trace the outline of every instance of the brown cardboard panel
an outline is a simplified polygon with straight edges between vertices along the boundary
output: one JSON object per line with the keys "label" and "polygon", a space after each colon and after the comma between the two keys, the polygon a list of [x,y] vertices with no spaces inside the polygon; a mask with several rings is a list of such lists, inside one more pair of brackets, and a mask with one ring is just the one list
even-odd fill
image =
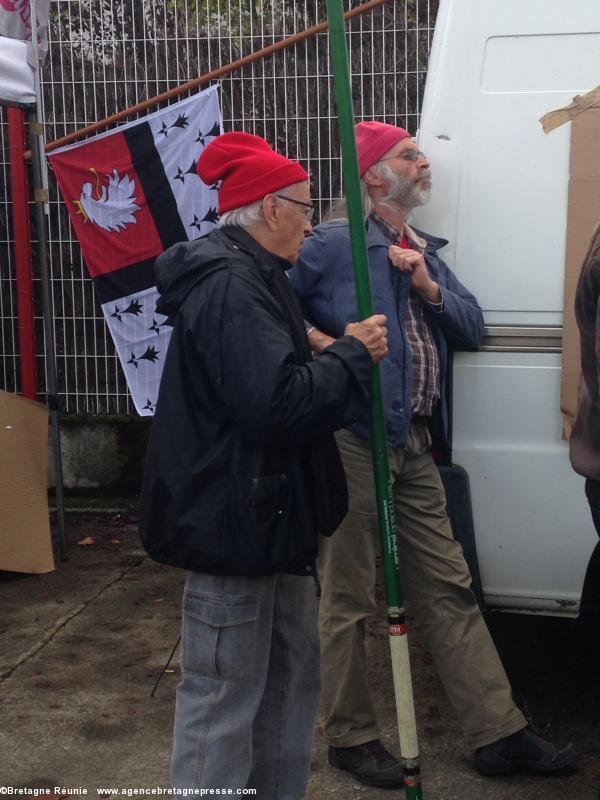
{"label": "brown cardboard panel", "polygon": [[600,86],[597,86],[583,95],[577,95],[569,105],[549,112],[543,115],[539,120],[546,134],[567,122],[574,120],[579,115],[591,107],[600,107]]}
{"label": "brown cardboard panel", "polygon": [[0,506],[2,517],[0,528],[0,570],[33,573],[46,573],[54,569],[47,495],[48,433],[48,410],[44,405],[0,390]]}
{"label": "brown cardboard panel", "polygon": [[571,180],[593,183],[600,180],[600,150],[598,136],[600,129],[600,107],[593,107],[586,110],[572,121],[571,136],[570,175]]}
{"label": "brown cardboard panel", "polygon": [[580,358],[579,335],[574,312],[574,298],[581,267],[596,225],[600,217],[600,108],[593,107],[586,110],[572,120],[571,137],[570,172],[565,269],[564,307],[561,397],[561,410],[563,414],[563,435],[568,439],[577,408],[577,397],[580,369]]}

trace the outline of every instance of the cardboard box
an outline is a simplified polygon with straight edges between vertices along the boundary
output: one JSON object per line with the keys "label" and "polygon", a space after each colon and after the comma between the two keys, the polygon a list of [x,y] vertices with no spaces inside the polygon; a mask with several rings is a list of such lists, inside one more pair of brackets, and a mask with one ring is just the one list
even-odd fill
{"label": "cardboard box", "polygon": [[45,573],[54,570],[47,492],[48,446],[48,411],[45,405],[0,390],[0,507],[2,514],[2,521],[0,525],[0,570],[30,573]]}

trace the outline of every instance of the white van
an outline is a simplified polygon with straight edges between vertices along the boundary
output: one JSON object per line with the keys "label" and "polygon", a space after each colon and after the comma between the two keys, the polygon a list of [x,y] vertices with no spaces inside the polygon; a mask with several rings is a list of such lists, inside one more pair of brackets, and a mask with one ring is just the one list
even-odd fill
{"label": "white van", "polygon": [[441,254],[463,283],[476,295],[485,313],[486,336],[480,352],[455,354],[453,389],[453,461],[468,473],[479,567],[485,605],[511,611],[577,616],[589,566],[600,551],[584,492],[583,479],[571,471],[560,410],[562,312],[569,170],[570,122],[546,135],[538,120],[544,113],[569,104],[575,95],[585,93],[600,84],[600,1],[584,0],[441,0],[430,59],[418,143],[432,163],[433,187],[431,203],[412,214],[413,224],[450,242]]}

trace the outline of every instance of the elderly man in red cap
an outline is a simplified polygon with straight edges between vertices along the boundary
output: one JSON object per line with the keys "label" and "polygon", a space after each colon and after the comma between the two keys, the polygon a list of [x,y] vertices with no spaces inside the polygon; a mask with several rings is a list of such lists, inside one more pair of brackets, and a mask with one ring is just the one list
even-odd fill
{"label": "elderly man in red cap", "polygon": [[156,308],[174,324],[147,454],[140,514],[142,542],[153,559],[189,570],[183,600],[181,679],[177,692],[171,776],[174,789],[223,791],[253,788],[260,798],[295,800],[303,797],[309,774],[310,752],[319,692],[319,654],[314,575],[318,533],[332,533],[346,513],[347,497],[343,470],[332,433],[366,414],[372,368],[387,352],[384,316],[345,326],[340,337],[317,362],[312,360],[301,311],[286,274],[311,228],[312,209],[306,172],[299,164],[276,153],[262,138],[244,133],[228,133],[209,143],[198,161],[198,174],[207,185],[219,181],[220,226],[205,238],[172,246],[155,263],[161,297]]}
{"label": "elderly man in red cap", "polygon": [[[474,296],[461,284],[437,253],[448,242],[412,229],[406,222],[411,209],[428,201],[431,183],[430,164],[406,130],[378,122],[362,122],[355,127],[366,223],[370,274],[376,311],[387,315],[389,356],[380,363],[398,533],[401,576],[407,600],[475,757],[475,766],[485,775],[507,773],[519,768],[548,773],[572,765],[578,754],[572,744],[560,750],[534,735],[512,699],[511,688],[471,588],[471,577],[460,546],[453,538],[443,487],[431,453],[431,435],[437,448],[447,447],[448,412],[446,386],[449,349],[476,350],[484,332],[482,312]],[[375,609],[375,563],[379,543],[367,419],[366,415],[336,436],[348,479],[349,512],[336,536],[322,543],[318,562],[322,591],[320,610],[324,725],[331,765],[349,772],[360,782],[379,787],[394,787],[402,784],[402,766],[382,745],[368,676],[365,646],[365,622]],[[325,355],[356,310],[346,210],[340,209],[306,241],[291,277],[307,318],[314,327],[309,336],[313,350]]]}

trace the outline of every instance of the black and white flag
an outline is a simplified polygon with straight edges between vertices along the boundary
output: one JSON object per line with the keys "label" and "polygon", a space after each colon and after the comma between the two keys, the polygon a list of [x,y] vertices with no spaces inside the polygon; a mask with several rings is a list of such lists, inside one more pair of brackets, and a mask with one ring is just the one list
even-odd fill
{"label": "black and white flag", "polygon": [[136,409],[143,417],[154,413],[162,369],[171,331],[164,318],[154,310],[157,297],[153,269],[155,257],[176,242],[195,239],[208,233],[217,221],[217,186],[207,187],[196,173],[197,160],[206,145],[222,132],[222,122],[216,85],[197,95],[109,132],[57,150],[49,156],[88,268],[101,301],[104,315],[112,335]]}

